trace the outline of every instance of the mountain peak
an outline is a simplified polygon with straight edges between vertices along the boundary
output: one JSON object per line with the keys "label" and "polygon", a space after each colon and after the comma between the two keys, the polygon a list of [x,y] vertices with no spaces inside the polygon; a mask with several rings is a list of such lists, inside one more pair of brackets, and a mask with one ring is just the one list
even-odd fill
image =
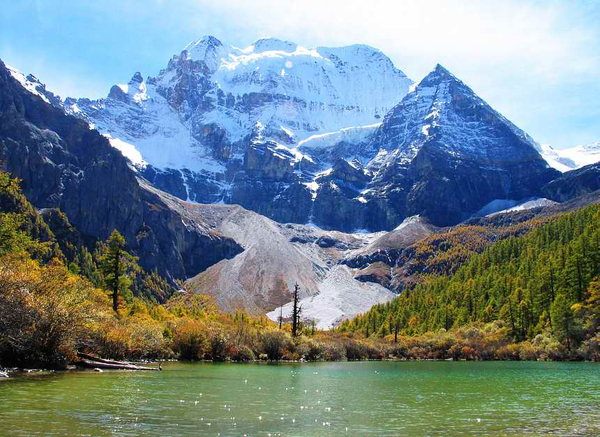
{"label": "mountain peak", "polygon": [[189,52],[197,48],[208,47],[218,47],[223,45],[221,41],[215,37],[211,35],[206,35],[201,38],[197,40],[191,42],[183,49]]}
{"label": "mountain peak", "polygon": [[144,80],[140,72],[139,71],[135,73],[129,82],[129,84],[141,84]]}
{"label": "mountain peak", "polygon": [[438,63],[433,70],[422,79],[417,86],[420,87],[428,87],[438,85],[444,82],[452,81],[462,83],[462,82],[448,70],[440,64]]}
{"label": "mountain peak", "polygon": [[434,69],[435,72],[447,74],[452,74],[446,68],[439,63],[437,63]]}
{"label": "mountain peak", "polygon": [[226,50],[225,47],[220,40],[213,36],[208,35],[187,45],[182,53],[185,57],[184,59],[195,61],[204,61],[211,71],[213,72],[218,68],[221,59],[224,55]]}
{"label": "mountain peak", "polygon": [[254,42],[253,47],[255,53],[260,53],[270,51],[279,51],[292,52],[296,51],[298,45],[292,42],[288,41],[281,40],[273,37],[267,38],[261,38]]}
{"label": "mountain peak", "polygon": [[472,159],[492,159],[498,162],[507,161],[517,156],[524,160],[534,160],[539,158],[537,143],[528,135],[492,108],[463,82],[438,63],[433,70],[420,81],[386,117],[377,135],[372,141],[375,146],[387,150],[400,149],[399,158],[405,163],[410,163],[424,144],[435,143],[438,148],[454,158],[465,157]]}

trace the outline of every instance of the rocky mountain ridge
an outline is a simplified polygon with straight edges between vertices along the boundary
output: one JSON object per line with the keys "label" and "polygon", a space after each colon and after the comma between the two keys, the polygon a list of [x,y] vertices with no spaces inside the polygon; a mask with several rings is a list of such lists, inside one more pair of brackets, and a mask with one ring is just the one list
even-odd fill
{"label": "rocky mountain ridge", "polygon": [[114,229],[118,229],[126,238],[128,245],[140,256],[143,267],[150,271],[155,269],[171,280],[182,279],[200,272],[221,259],[234,256],[243,249],[233,240],[218,234],[182,212],[169,207],[165,202],[165,196],[152,189],[131,170],[126,159],[110,145],[107,139],[83,121],[67,114],[54,106],[45,98],[24,87],[0,60],[0,165],[22,181],[23,192],[37,209],[58,208],[64,212],[70,222],[84,236],[94,240],[107,238]]}
{"label": "rocky mountain ridge", "polygon": [[537,196],[542,185],[558,175],[540,158],[535,141],[487,105],[471,89],[439,65],[406,95],[412,82],[380,51],[360,44],[341,48],[307,48],[273,38],[261,39],[245,49],[228,46],[213,37],[205,37],[190,44],[155,77],[144,78],[137,72],[128,84],[113,86],[107,98],[96,101],[67,99],[61,106],[91,123],[130,159],[137,172],[157,187],[185,200],[201,203],[237,204],[283,223],[309,223],[346,232],[392,230],[408,216],[420,214],[438,225],[456,224],[495,199],[517,200]]}

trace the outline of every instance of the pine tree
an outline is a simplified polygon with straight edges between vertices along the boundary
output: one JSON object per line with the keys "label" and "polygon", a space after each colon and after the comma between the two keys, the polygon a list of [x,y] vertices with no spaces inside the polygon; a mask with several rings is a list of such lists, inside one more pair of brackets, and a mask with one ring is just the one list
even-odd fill
{"label": "pine tree", "polygon": [[587,292],[588,297],[585,302],[585,308],[588,312],[587,324],[587,328],[592,332],[596,332],[600,326],[600,278],[596,278],[595,280],[591,282]]}
{"label": "pine tree", "polygon": [[102,274],[105,287],[112,292],[113,311],[118,312],[118,305],[119,296],[129,291],[132,283],[132,280],[140,269],[137,263],[137,258],[128,253],[125,249],[125,238],[115,229],[103,245],[100,252],[99,261],[99,267]]}
{"label": "pine tree", "polygon": [[10,213],[0,213],[0,256],[11,253],[23,253],[34,244],[34,241],[24,232],[19,229],[23,223],[23,219],[19,215]]}
{"label": "pine tree", "polygon": [[573,317],[573,313],[570,307],[567,297],[563,294],[559,294],[552,305],[551,312],[552,323],[554,334],[559,341],[566,341],[568,351],[571,351],[571,338]]}

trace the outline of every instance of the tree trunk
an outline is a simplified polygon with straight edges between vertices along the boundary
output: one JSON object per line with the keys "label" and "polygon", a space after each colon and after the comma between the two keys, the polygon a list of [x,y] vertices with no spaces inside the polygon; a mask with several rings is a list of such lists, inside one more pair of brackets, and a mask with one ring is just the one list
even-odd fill
{"label": "tree trunk", "polygon": [[299,297],[299,288],[298,284],[295,284],[294,292],[293,296],[293,300],[292,323],[292,334],[295,338],[297,336],[298,332],[299,311],[298,307]]}
{"label": "tree trunk", "polygon": [[282,305],[280,308],[279,324],[279,328],[281,331],[282,327],[282,322],[283,318],[282,313]]}
{"label": "tree trunk", "polygon": [[118,249],[115,255],[115,269],[114,273],[113,292],[113,310],[118,314],[118,298],[119,284],[120,256],[120,252]]}

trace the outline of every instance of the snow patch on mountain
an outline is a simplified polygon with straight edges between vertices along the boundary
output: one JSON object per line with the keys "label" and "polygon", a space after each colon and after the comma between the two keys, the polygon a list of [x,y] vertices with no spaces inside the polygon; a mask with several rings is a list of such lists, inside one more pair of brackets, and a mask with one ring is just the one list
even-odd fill
{"label": "snow patch on mountain", "polygon": [[320,134],[316,134],[298,142],[298,148],[307,149],[330,148],[338,144],[343,141],[354,144],[366,141],[381,124],[382,123],[376,123],[364,126],[358,126],[343,128],[337,131]]}
{"label": "snow patch on mountain", "polygon": [[[327,277],[319,286],[319,290],[315,295],[303,298],[299,303],[302,309],[302,319],[309,321],[314,321],[318,329],[330,329],[338,325],[345,319],[351,319],[376,304],[388,302],[396,296],[394,293],[378,284],[361,282],[354,279],[352,273],[348,267],[343,265],[336,265],[327,273]],[[293,302],[290,302],[266,315],[272,320],[277,321],[282,312],[284,319],[292,316]]]}
{"label": "snow patch on mountain", "polygon": [[593,164],[600,161],[600,141],[586,145],[582,145],[571,148],[558,150],[559,155],[574,162],[576,166],[575,168],[579,168],[588,165]]}
{"label": "snow patch on mountain", "polygon": [[41,98],[47,103],[51,103],[47,97],[40,89],[41,86],[45,91],[45,86],[39,82],[35,76],[29,75],[27,76],[17,69],[7,65],[6,66],[12,77],[16,79],[26,90],[35,95]]}
{"label": "snow patch on mountain", "polygon": [[555,149],[546,144],[539,145],[538,150],[549,164],[551,166],[559,171],[564,172],[580,168],[587,165],[593,164],[600,161],[600,142],[595,142],[587,145],[581,145],[570,148],[562,149]]}
{"label": "snow patch on mountain", "polygon": [[147,166],[146,160],[144,161],[140,152],[133,145],[126,142],[120,139],[111,137],[109,133],[105,135],[112,146],[120,151],[124,157],[125,157],[137,168],[143,168]]}
{"label": "snow patch on mountain", "polygon": [[557,203],[553,201],[545,198],[535,198],[531,199],[527,199],[518,201],[510,199],[496,199],[490,202],[473,215],[475,217],[485,217],[508,212],[521,211],[541,207],[551,206]]}

